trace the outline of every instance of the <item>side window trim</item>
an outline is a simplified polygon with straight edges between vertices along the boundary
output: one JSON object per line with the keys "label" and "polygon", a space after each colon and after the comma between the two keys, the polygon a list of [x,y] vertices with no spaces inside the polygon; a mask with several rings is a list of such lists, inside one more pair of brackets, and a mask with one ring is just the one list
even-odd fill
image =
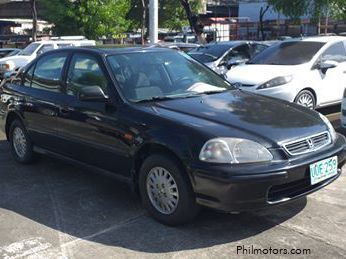
{"label": "side window trim", "polygon": [[61,81],[61,92],[62,94],[66,94],[67,88],[67,81],[68,73],[72,58],[74,54],[72,51],[68,51],[67,54],[67,58],[66,58],[64,66],[62,70]]}
{"label": "side window trim", "polygon": [[30,81],[30,85],[27,87],[31,88],[32,86],[32,80],[35,72],[36,66],[38,60],[36,61],[26,69],[25,73],[23,74],[22,81],[22,85],[26,87],[25,84],[25,76],[27,75],[31,68],[33,68],[32,74],[29,81]]}

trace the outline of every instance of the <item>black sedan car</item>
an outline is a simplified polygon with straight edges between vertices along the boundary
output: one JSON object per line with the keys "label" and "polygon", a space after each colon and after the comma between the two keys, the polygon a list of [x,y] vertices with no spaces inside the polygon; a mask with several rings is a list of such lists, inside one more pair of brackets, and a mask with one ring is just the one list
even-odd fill
{"label": "black sedan car", "polygon": [[67,160],[115,177],[129,184],[138,191],[145,207],[155,219],[166,224],[174,225],[183,223],[196,216],[201,205],[229,212],[238,212],[256,209],[283,203],[304,196],[325,186],[338,178],[346,158],[346,142],[344,137],[336,133],[326,118],[313,111],[290,103],[241,91],[233,87],[219,76],[187,55],[173,50],[156,48],[139,48],[110,50],[74,48],[47,52],[36,59],[14,79],[3,84],[0,93],[0,128],[5,132],[15,159],[22,164],[32,162],[36,153],[46,154]]}

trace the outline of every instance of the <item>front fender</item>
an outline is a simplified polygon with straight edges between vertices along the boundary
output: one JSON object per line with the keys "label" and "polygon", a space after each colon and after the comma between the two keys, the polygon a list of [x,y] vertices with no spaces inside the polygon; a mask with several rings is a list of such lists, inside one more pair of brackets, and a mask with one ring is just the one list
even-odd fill
{"label": "front fender", "polygon": [[184,134],[180,134],[177,132],[167,132],[167,130],[152,130],[154,131],[147,132],[147,136],[143,138],[142,143],[136,147],[135,153],[139,152],[144,148],[148,146],[152,146],[156,145],[161,147],[172,153],[183,162],[185,166],[188,166],[190,161],[193,159],[192,153],[190,147],[189,138]]}

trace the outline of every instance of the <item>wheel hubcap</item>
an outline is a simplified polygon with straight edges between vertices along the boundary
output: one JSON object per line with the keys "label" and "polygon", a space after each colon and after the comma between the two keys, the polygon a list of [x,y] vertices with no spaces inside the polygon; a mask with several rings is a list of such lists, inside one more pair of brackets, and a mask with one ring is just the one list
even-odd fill
{"label": "wheel hubcap", "polygon": [[299,97],[297,101],[297,104],[307,107],[311,109],[315,108],[314,107],[314,103],[313,98],[310,94],[305,93],[300,96]]}
{"label": "wheel hubcap", "polygon": [[160,212],[164,214],[172,214],[176,210],[179,200],[179,194],[177,185],[173,177],[168,170],[161,167],[156,167],[151,169],[147,177],[146,183],[147,187],[147,192],[150,200],[153,206]]}
{"label": "wheel hubcap", "polygon": [[27,144],[26,138],[22,129],[18,127],[16,127],[13,132],[13,144],[16,154],[21,158],[23,158],[24,157],[26,152]]}

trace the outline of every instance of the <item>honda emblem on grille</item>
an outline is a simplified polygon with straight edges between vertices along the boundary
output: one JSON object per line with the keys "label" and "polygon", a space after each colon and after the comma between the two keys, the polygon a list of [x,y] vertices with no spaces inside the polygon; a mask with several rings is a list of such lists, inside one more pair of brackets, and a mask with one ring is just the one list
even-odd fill
{"label": "honda emblem on grille", "polygon": [[313,149],[314,148],[314,144],[312,140],[313,139],[307,139],[307,142],[309,146],[309,149]]}

